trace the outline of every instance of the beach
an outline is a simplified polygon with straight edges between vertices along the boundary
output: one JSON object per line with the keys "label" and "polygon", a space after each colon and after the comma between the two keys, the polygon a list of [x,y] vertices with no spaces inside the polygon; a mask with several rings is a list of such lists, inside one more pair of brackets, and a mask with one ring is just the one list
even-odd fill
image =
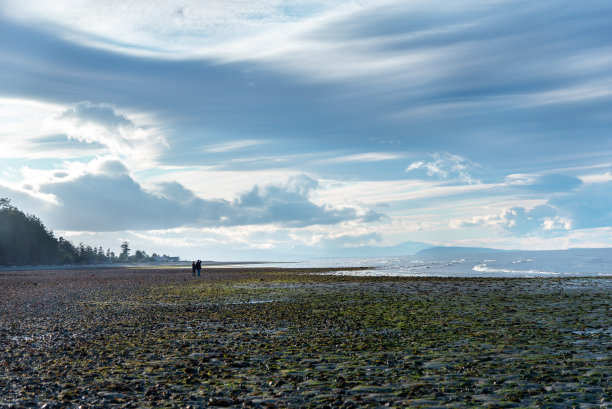
{"label": "beach", "polygon": [[14,271],[0,271],[0,408],[42,407],[48,408],[233,407],[395,407],[502,408],[507,407],[582,408],[612,407],[612,277],[529,278],[379,277],[334,274],[350,268],[204,267],[201,278],[192,276],[190,269],[139,268]]}

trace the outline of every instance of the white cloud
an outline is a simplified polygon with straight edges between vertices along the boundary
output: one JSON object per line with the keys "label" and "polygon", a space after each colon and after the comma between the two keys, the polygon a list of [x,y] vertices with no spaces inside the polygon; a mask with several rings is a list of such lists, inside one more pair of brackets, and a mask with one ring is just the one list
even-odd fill
{"label": "white cloud", "polygon": [[25,99],[0,97],[0,135],[7,138],[12,135],[23,137],[30,135],[34,137],[46,136],[46,132],[41,125],[49,117],[57,114],[63,110],[63,106]]}
{"label": "white cloud", "polygon": [[64,106],[25,99],[0,97],[0,140],[2,144],[0,151],[0,158],[25,158],[32,159],[80,156],[83,152],[72,149],[68,149],[64,146],[44,144],[53,136],[46,125],[46,120],[64,111]]}
{"label": "white cloud", "polygon": [[560,215],[571,218],[573,227],[579,229],[606,227],[612,227],[612,181],[588,184],[565,194],[552,197],[549,201],[550,204],[559,210]]}
{"label": "white cloud", "polygon": [[506,176],[505,180],[508,185],[513,186],[527,186],[531,184],[535,181],[536,177],[535,175],[525,174],[511,174]]}
{"label": "white cloud", "polygon": [[216,144],[203,147],[204,152],[216,153],[220,153],[234,151],[246,148],[260,145],[267,142],[259,140],[238,140],[240,141],[235,141]]}
{"label": "white cloud", "polygon": [[[473,95],[468,98],[459,98],[455,101],[443,99],[413,105],[398,111],[393,111],[385,115],[390,119],[414,121],[426,118],[434,120],[438,118],[453,119],[473,116],[475,112],[485,115],[493,116],[501,113],[547,106],[563,104],[595,102],[596,100],[612,98],[612,77],[605,76],[594,81],[580,84],[562,85],[557,85],[546,91],[523,91],[519,93],[495,95]],[[442,79],[450,75],[450,73],[438,72],[437,78]]]}
{"label": "white cloud", "polygon": [[91,0],[69,0],[43,3],[33,0],[3,1],[1,11],[15,19],[44,23],[53,27],[68,39],[91,45],[132,53],[152,55],[191,55],[198,54],[217,44],[266,32],[337,7],[339,3],[325,0],[295,1],[289,4],[275,0],[253,1],[239,0],[235,1],[213,0],[202,2],[195,0],[172,0],[153,4],[143,0],[133,0],[127,1],[111,0],[101,3]]}
{"label": "white cloud", "polygon": [[[582,22],[567,18],[567,11],[548,1],[533,7],[520,7],[508,0],[490,2],[446,1],[436,10],[429,2],[391,0],[380,2],[319,0],[284,2],[275,0],[253,1],[222,1],[174,0],[152,4],[143,0],[99,2],[91,0],[68,0],[42,3],[35,0],[8,0],[3,2],[0,11],[11,18],[36,24],[72,41],[132,54],[143,54],[166,58],[202,58],[219,62],[251,62],[298,75],[305,81],[335,81],[356,83],[351,92],[362,95],[363,89],[375,92],[368,95],[405,98],[407,90],[418,103],[397,105],[401,117],[424,113],[428,116],[469,115],[484,109],[512,109],[607,97],[611,95],[610,77],[583,84],[567,81],[567,85],[532,91],[524,87],[524,79],[537,80],[538,73],[587,76],[609,71],[608,45],[594,45],[586,50],[569,52],[560,44],[555,43],[557,30],[564,30],[557,21],[566,22],[572,31],[582,35]],[[463,94],[477,73],[483,72],[483,91],[492,85],[488,73],[501,72],[502,80],[512,83],[495,86],[515,89],[514,94],[489,92],[464,98],[456,97],[430,98],[439,89],[453,94]],[[541,51],[542,58],[522,52],[525,43],[540,37],[535,26],[523,33],[515,21],[539,17],[540,13],[552,13],[559,17],[546,22],[551,41],[535,42],[534,53]],[[406,18],[406,24],[398,25],[398,16]],[[498,49],[517,50],[510,53],[496,53]],[[509,68],[509,65],[527,58],[526,62]],[[559,47],[558,54],[550,51]]]}
{"label": "white cloud", "polygon": [[472,184],[481,183],[470,175],[470,171],[478,167],[478,165],[459,155],[452,154],[447,152],[441,153],[433,153],[431,161],[416,161],[412,163],[406,168],[406,172],[411,172],[419,170],[425,170],[428,176],[434,176],[443,180],[457,180],[465,183]]}
{"label": "white cloud", "polygon": [[586,184],[601,184],[609,182],[612,182],[612,172],[606,172],[608,173],[598,174],[594,174],[581,176],[580,179]]}
{"label": "white cloud", "polygon": [[540,177],[527,177],[523,175],[514,175],[510,180],[517,181],[521,191],[537,197],[543,193],[547,193],[546,200],[540,199],[540,203],[529,206],[527,204],[504,208],[501,212],[461,218],[453,218],[449,224],[451,228],[458,229],[475,227],[492,228],[509,232],[517,236],[532,235],[547,237],[547,234],[599,228],[607,228],[612,226],[612,181],[604,175],[598,175],[587,179],[588,183],[576,178],[553,174]]}
{"label": "white cloud", "polygon": [[129,170],[125,165],[119,158],[109,156],[107,157],[99,157],[93,160],[89,163],[87,167],[90,172],[96,174],[100,174],[112,177],[117,177],[129,174]]}
{"label": "white cloud", "polygon": [[353,204],[364,203],[368,205],[374,205],[378,203],[389,203],[398,201],[409,200],[430,194],[435,195],[432,191],[436,191],[437,183],[408,180],[390,181],[386,180],[370,181],[358,181],[354,182],[331,180],[321,180],[322,189],[314,192],[313,200],[320,202],[329,202],[337,204],[345,204],[349,203]]}
{"label": "white cloud", "polygon": [[32,208],[36,208],[38,210],[47,206],[57,206],[59,203],[55,195],[48,193],[40,192],[31,185],[26,183],[18,185],[7,184],[0,181],[0,197],[6,197],[11,199],[18,208],[25,209],[30,212]]}
{"label": "white cloud", "polygon": [[612,77],[599,79],[595,82],[563,87],[553,90],[525,95],[522,102],[519,106],[524,107],[568,103],[583,102],[589,100],[612,97]]}
{"label": "white cloud", "polygon": [[125,114],[119,112],[115,106],[103,103],[97,104],[86,101],[70,106],[60,114],[48,119],[48,129],[64,134],[69,138],[89,144],[99,144],[106,148],[113,155],[126,158],[137,168],[139,163],[145,163],[150,164],[152,159],[160,149],[167,145],[164,139],[158,132],[156,128],[149,126],[138,126]]}
{"label": "white cloud", "polygon": [[[143,113],[123,112],[111,104],[94,104],[90,102],[80,102],[71,106],[47,103],[28,99],[4,98],[0,97],[0,139],[2,146],[0,157],[11,159],[52,159],[56,166],[63,161],[73,161],[84,158],[113,156],[122,159],[132,171],[145,168],[154,164],[159,153],[167,149],[167,144],[158,126],[150,116]],[[62,167],[71,166],[78,167],[83,165],[75,162],[71,165],[62,164]],[[41,172],[50,170],[48,165]],[[22,173],[30,171],[26,168]]]}
{"label": "white cloud", "polygon": [[291,178],[283,185],[256,186],[249,191],[242,194],[232,201],[232,207],[239,212],[229,216],[232,224],[239,224],[243,225],[273,223],[296,227],[319,224],[335,224],[349,220],[376,221],[384,216],[371,211],[364,213],[352,207],[345,207],[333,206],[328,204],[318,205],[310,200],[310,192],[318,187],[318,182],[304,175]]}
{"label": "white cloud", "polygon": [[98,156],[89,162],[71,161],[64,161],[60,163],[56,163],[52,168],[47,168],[43,169],[24,166],[15,172],[14,180],[10,182],[6,181],[0,184],[8,191],[16,194],[25,195],[31,198],[56,205],[61,204],[61,201],[55,193],[48,191],[49,186],[60,185],[64,185],[75,183],[79,179],[89,175],[116,178],[129,175],[129,171],[125,164],[118,158],[113,156]]}
{"label": "white cloud", "polygon": [[299,170],[286,168],[254,170],[247,171],[231,170],[220,170],[214,167],[202,166],[159,166],[160,174],[155,174],[153,178],[145,175],[139,175],[139,179],[147,189],[154,190],[157,183],[173,183],[178,181],[186,188],[192,191],[201,198],[217,198],[230,201],[238,194],[248,190],[257,184],[266,185],[276,183],[281,180],[303,174]]}
{"label": "white cloud", "polygon": [[612,233],[612,228],[606,228],[572,230],[563,234],[551,235],[547,236],[545,240],[540,235],[531,235],[519,237],[513,236],[501,236],[495,237],[489,236],[485,238],[468,239],[456,241],[456,245],[465,246],[486,247],[513,250],[517,249],[534,250],[547,250],[575,248],[601,248],[610,246],[609,238]]}
{"label": "white cloud", "polygon": [[[487,191],[492,192],[499,188],[503,188],[504,184],[447,185],[443,182],[406,179],[404,180],[394,180],[358,181],[354,182],[331,180],[321,180],[321,189],[314,192],[313,200],[337,204],[358,204],[362,203],[368,206],[380,204],[388,205],[400,202],[423,200],[435,201],[440,199],[452,197],[460,197],[470,195],[482,195],[484,201],[491,200],[484,198]],[[440,202],[440,206],[446,206],[445,202]]]}
{"label": "white cloud", "polygon": [[[391,30],[383,35],[376,33],[386,20],[393,20],[398,15],[431,17],[431,6],[425,2],[404,2],[396,0],[379,2],[317,0],[285,2],[273,0],[257,1],[232,1],[214,0],[203,3],[196,0],[168,1],[153,5],[143,0],[120,1],[114,0],[101,4],[92,0],[69,0],[41,3],[34,0],[10,0],[4,2],[3,13],[15,19],[35,23],[75,42],[125,53],[166,58],[203,58],[226,62],[246,61],[271,63],[276,69],[302,74],[302,79],[324,81],[366,80],[369,85],[397,89],[398,85],[415,90],[448,76],[456,65],[450,62],[458,54],[469,53],[475,46],[453,43],[432,47],[405,47],[405,43],[435,40],[441,37],[454,37],[454,33],[465,34],[483,18],[478,16],[465,20],[451,21],[443,18],[430,26],[408,25],[406,30]],[[452,9],[466,17],[466,9],[480,12],[481,8],[468,2],[444,2],[445,13]],[[356,28],[355,21],[364,22],[363,33]],[[345,34],[339,27],[347,27]],[[376,24],[368,23],[373,18]]]}
{"label": "white cloud", "polygon": [[[384,216],[367,209],[344,206],[338,207],[328,204],[317,204],[310,200],[310,192],[318,188],[318,182],[305,176],[289,178],[285,183],[266,185],[256,185],[236,196],[231,202],[223,199],[202,199],[177,182],[159,184],[155,191],[144,190],[127,172],[127,168],[120,161],[109,158],[94,161],[75,170],[53,174],[45,173],[47,180],[38,176],[39,184],[30,191],[24,189],[20,192],[7,186],[0,185],[0,194],[4,197],[12,197],[18,193],[20,200],[28,202],[27,209],[36,209],[35,213],[52,222],[52,228],[66,230],[103,231],[164,229],[185,226],[222,226],[275,225],[289,227],[302,227],[316,225],[332,225],[353,220],[365,223],[379,220]],[[36,200],[48,196],[47,205]]]}
{"label": "white cloud", "polygon": [[571,220],[557,216],[551,217],[543,218],[542,223],[542,228],[547,231],[556,230],[570,230],[572,226]]}
{"label": "white cloud", "polygon": [[512,233],[521,236],[534,234],[539,235],[546,232],[570,231],[572,227],[572,221],[568,218],[560,216],[557,209],[547,205],[541,205],[528,209],[521,207],[504,208],[500,213],[475,216],[469,219],[452,219],[449,224],[451,228],[456,229],[475,227],[479,227],[501,229]]}
{"label": "white cloud", "polygon": [[457,117],[470,116],[476,111],[483,113],[494,111],[500,111],[507,108],[508,102],[508,95],[501,97],[488,97],[472,98],[468,100],[449,102],[445,100],[415,105],[403,110],[390,112],[387,116],[392,119],[409,120],[418,120],[424,118],[439,118],[443,117],[446,119]]}
{"label": "white cloud", "polygon": [[53,119],[53,124],[57,130],[71,138],[86,143],[97,143],[109,147],[113,153],[134,149],[133,143],[147,139],[144,130],[135,126],[125,115],[117,114],[114,106],[107,104],[96,104],[86,101],[75,104]]}
{"label": "white cloud", "polygon": [[487,215],[474,216],[468,219],[453,219],[449,222],[449,226],[453,229],[460,229],[468,227],[480,226],[485,227],[495,227],[501,225],[503,222],[503,217],[498,214],[491,214]]}
{"label": "white cloud", "polygon": [[349,155],[339,156],[326,159],[322,159],[315,162],[318,163],[347,163],[354,162],[358,163],[363,162],[365,163],[370,162],[375,162],[395,160],[404,158],[406,156],[404,154],[400,154],[379,152],[368,152],[364,153]]}
{"label": "white cloud", "polygon": [[583,183],[581,178],[562,174],[550,173],[546,174],[514,174],[508,175],[505,179],[508,186],[517,187],[528,191],[548,193],[566,192],[574,189],[578,187]]}

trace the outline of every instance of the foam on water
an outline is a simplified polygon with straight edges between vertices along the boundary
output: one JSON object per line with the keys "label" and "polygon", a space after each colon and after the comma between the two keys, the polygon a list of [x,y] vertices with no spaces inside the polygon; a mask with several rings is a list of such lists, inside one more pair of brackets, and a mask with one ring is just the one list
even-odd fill
{"label": "foam on water", "polygon": [[345,272],[341,274],[380,276],[429,276],[452,277],[543,277],[612,276],[612,249],[573,249],[560,251],[514,251],[477,254],[429,255],[359,258],[336,258],[305,261],[297,263],[285,263],[275,266],[286,267],[372,267],[372,270]]}
{"label": "foam on water", "polygon": [[[480,264],[473,267],[473,271],[479,272],[490,273],[498,273],[508,275],[531,276],[554,275],[562,275],[562,273],[556,272],[543,271],[531,270],[514,270],[498,268],[491,268],[486,265],[488,264]],[[579,273],[571,273],[571,275],[582,275]],[[565,275],[570,274],[569,272]]]}

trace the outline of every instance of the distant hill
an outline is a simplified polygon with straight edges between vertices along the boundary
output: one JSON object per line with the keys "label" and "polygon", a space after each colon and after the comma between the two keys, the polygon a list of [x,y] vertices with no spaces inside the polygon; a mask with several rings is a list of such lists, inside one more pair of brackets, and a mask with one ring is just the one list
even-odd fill
{"label": "distant hill", "polygon": [[442,246],[438,246],[436,247],[432,247],[421,250],[416,253],[418,255],[428,255],[461,254],[475,254],[482,253],[501,252],[506,250],[495,249],[491,248],[473,247],[464,247]]}
{"label": "distant hill", "polygon": [[340,257],[359,257],[364,256],[368,257],[387,256],[393,256],[412,255],[431,247],[431,245],[425,243],[408,241],[394,246],[381,247],[371,246],[364,246],[351,248],[337,249],[333,250],[336,255]]}
{"label": "distant hill", "polygon": [[[339,248],[335,247],[331,248],[316,248],[305,246],[297,246],[289,253],[271,253],[263,256],[263,259],[281,261],[310,260],[326,258],[340,258],[373,257],[402,256],[413,255],[421,250],[431,247],[431,244],[409,241],[393,246],[364,246]],[[259,254],[253,253],[247,253],[243,251],[240,256],[242,258],[261,259],[262,255],[259,250]]]}

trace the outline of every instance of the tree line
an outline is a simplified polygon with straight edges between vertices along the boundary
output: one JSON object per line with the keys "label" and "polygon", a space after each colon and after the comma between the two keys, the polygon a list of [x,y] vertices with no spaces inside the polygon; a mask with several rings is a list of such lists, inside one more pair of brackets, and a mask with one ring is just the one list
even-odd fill
{"label": "tree line", "polygon": [[120,245],[121,251],[117,254],[109,249],[105,250],[101,247],[94,247],[80,243],[76,245],[62,237],[56,238],[52,230],[48,229],[38,217],[23,212],[11,204],[9,198],[0,198],[0,265],[72,264],[95,264],[166,261],[170,258],[166,255],[159,255],[155,253],[148,255],[145,251],[137,250],[132,255],[127,240]]}

